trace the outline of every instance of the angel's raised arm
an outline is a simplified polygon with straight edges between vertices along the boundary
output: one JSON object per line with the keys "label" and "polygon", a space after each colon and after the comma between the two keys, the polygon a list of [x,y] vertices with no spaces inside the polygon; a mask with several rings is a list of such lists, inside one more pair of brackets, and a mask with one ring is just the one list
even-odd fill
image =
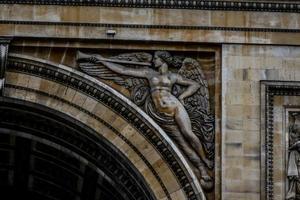
{"label": "angel's raised arm", "polygon": [[99,61],[97,62],[101,63],[108,68],[113,71],[120,74],[125,75],[132,76],[136,77],[147,78],[152,75],[155,71],[147,67],[143,67],[138,69],[127,67],[124,66],[116,63],[103,61]]}
{"label": "angel's raised arm", "polygon": [[177,83],[181,85],[187,86],[187,89],[177,98],[182,99],[183,99],[192,95],[200,88],[199,82],[198,84],[196,81],[182,77],[182,76],[177,74],[177,78],[176,83]]}

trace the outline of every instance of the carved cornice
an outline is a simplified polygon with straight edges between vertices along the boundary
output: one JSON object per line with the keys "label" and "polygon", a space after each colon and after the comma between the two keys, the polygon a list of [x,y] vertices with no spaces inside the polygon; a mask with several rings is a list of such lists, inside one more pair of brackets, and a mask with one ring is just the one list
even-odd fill
{"label": "carved cornice", "polygon": [[173,152],[171,145],[157,134],[154,127],[142,115],[136,111],[132,110],[130,106],[126,105],[118,96],[106,88],[102,87],[87,79],[82,77],[76,73],[65,70],[61,68],[55,67],[49,63],[44,63],[36,62],[22,58],[19,58],[11,56],[8,61],[8,70],[32,75],[51,80],[75,89],[99,101],[122,117],[138,130],[158,151],[172,170],[177,178],[188,199],[195,200],[205,199],[205,198],[201,189],[198,182],[189,175],[190,171],[189,172],[184,164],[180,162],[178,156],[180,156]]}
{"label": "carved cornice", "polygon": [[89,23],[67,22],[58,22],[42,21],[8,20],[0,20],[0,24],[4,24],[27,25],[33,25],[56,26],[64,26],[87,27],[92,27],[115,28],[123,28],[146,29],[158,29],[189,30],[203,30],[226,31],[231,31],[258,32],[270,32],[291,33],[300,33],[300,29],[295,29],[273,28],[261,28],[239,27],[232,27],[210,26],[196,26],[174,25],[165,25],[143,24],[120,24],[98,23]]}
{"label": "carved cornice", "polygon": [[298,13],[300,10],[300,3],[284,2],[279,2],[257,1],[229,1],[197,0],[2,0],[0,3],[3,4],[22,4],[45,5],[54,5],[77,6],[95,6],[118,7],[123,7],[146,8],[154,8],[177,9],[188,9],[211,10],[222,10],[245,11],[250,11],[273,12],[294,12]]}
{"label": "carved cornice", "polygon": [[262,103],[261,108],[262,112],[261,121],[262,126],[261,133],[261,140],[262,142],[261,147],[262,163],[263,163],[261,171],[262,171],[262,192],[261,199],[272,200],[274,199],[274,170],[273,166],[274,160],[273,154],[274,155],[273,149],[274,145],[274,96],[300,96],[300,82],[268,81],[261,81],[261,91],[262,89],[261,97]]}

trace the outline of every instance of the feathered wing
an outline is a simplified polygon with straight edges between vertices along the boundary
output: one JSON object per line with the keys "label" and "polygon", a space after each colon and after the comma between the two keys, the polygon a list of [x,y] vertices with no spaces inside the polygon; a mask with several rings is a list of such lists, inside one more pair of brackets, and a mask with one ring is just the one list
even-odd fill
{"label": "feathered wing", "polygon": [[[191,79],[199,83],[200,87],[192,96],[188,97],[184,100],[185,105],[184,105],[191,119],[193,132],[197,135],[205,148],[207,155],[209,159],[214,159],[214,116],[211,114],[210,109],[208,85],[201,68],[199,62],[194,59],[190,58],[186,58],[183,62],[182,66],[177,73],[188,79]],[[177,95],[185,88],[177,85],[175,88]]]}
{"label": "feathered wing", "polygon": [[80,62],[79,65],[80,69],[87,74],[102,79],[106,80],[110,80],[120,85],[122,85],[128,88],[126,81],[127,78],[125,76],[119,75],[114,72],[110,70],[106,67],[104,65],[91,63],[87,62]]}
{"label": "feathered wing", "polygon": [[[119,85],[123,86],[131,91],[131,97],[133,101],[137,104],[140,104],[144,102],[147,95],[149,95],[149,90],[147,86],[147,80],[141,78],[131,77],[124,75],[118,74],[109,69],[103,65],[87,62],[80,62],[79,65],[80,69],[86,73],[92,76],[97,77],[101,79],[108,80],[112,81]],[[122,60],[138,62],[151,62],[152,58],[152,54],[146,53],[141,52],[139,53],[130,53],[118,54],[120,55],[110,57],[110,59],[117,60]],[[139,67],[132,65],[128,65],[128,67]]]}

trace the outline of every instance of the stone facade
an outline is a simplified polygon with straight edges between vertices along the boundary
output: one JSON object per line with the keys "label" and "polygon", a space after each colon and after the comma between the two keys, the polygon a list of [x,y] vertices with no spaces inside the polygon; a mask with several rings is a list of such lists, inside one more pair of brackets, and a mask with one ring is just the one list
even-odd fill
{"label": "stone facade", "polygon": [[[297,94],[300,78],[300,16],[299,12],[300,4],[296,2],[272,1],[180,1],[135,1],[135,5],[127,1],[66,1],[47,1],[4,1],[0,3],[0,65],[0,89],[3,97],[34,103],[56,112],[62,112],[67,116],[87,126],[124,155],[142,179],[154,199],[179,199],[222,199],[226,200],[243,199],[285,199],[288,185],[287,174],[287,160],[289,152],[286,141],[288,121],[287,113],[300,108],[300,102]],[[154,55],[159,50],[169,51],[174,57],[195,59],[200,65],[208,85],[209,103],[214,121],[214,168],[209,173],[213,178],[213,190],[205,191],[192,163],[158,123],[144,110],[133,103],[129,89],[113,81],[90,76],[82,71],[76,59],[78,51],[93,54],[100,54],[107,58],[127,53],[144,52]]]}
{"label": "stone facade", "polygon": [[[260,188],[261,176],[261,148],[265,148],[261,144],[261,134],[265,134],[261,131],[261,113],[260,80],[267,80],[290,81],[296,81],[300,79],[300,71],[297,65],[300,49],[296,47],[289,47],[285,46],[277,47],[273,46],[225,45],[223,47],[222,78],[223,82],[222,93],[223,110],[222,119],[222,131],[225,137],[222,143],[224,146],[222,166],[226,166],[222,170],[222,178],[226,183],[223,187],[224,195],[229,199],[235,198],[238,199],[242,198],[247,199],[259,199],[264,188]],[[273,112],[281,113],[276,120],[277,124],[276,129],[278,132],[278,137],[282,137],[282,124],[283,112],[279,110]],[[275,146],[283,145],[281,139],[273,138],[278,141]],[[277,191],[275,186],[274,191]]]}

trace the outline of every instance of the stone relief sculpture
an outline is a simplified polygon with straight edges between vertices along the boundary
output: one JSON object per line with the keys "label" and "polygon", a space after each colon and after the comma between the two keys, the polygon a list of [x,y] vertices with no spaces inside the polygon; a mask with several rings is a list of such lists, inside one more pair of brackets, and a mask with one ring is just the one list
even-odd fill
{"label": "stone relief sculpture", "polygon": [[287,165],[287,172],[288,186],[286,195],[286,199],[289,200],[295,200],[300,199],[300,146],[300,112],[291,112],[290,114],[290,118],[293,118],[292,119],[289,125],[289,142],[288,149],[289,153]]}
{"label": "stone relief sculpture", "polygon": [[111,81],[123,86],[131,91],[131,98],[134,103],[143,109],[164,129],[177,145],[192,164],[197,172],[201,184],[204,189],[211,189],[213,186],[213,179],[210,172],[214,164],[214,117],[210,112],[208,88],[207,84],[199,64],[195,59],[173,56],[168,51],[156,51],[153,56],[148,53],[127,53],[116,56],[105,58],[100,55],[89,55],[78,52],[77,59],[79,63],[79,67],[87,74]]}

